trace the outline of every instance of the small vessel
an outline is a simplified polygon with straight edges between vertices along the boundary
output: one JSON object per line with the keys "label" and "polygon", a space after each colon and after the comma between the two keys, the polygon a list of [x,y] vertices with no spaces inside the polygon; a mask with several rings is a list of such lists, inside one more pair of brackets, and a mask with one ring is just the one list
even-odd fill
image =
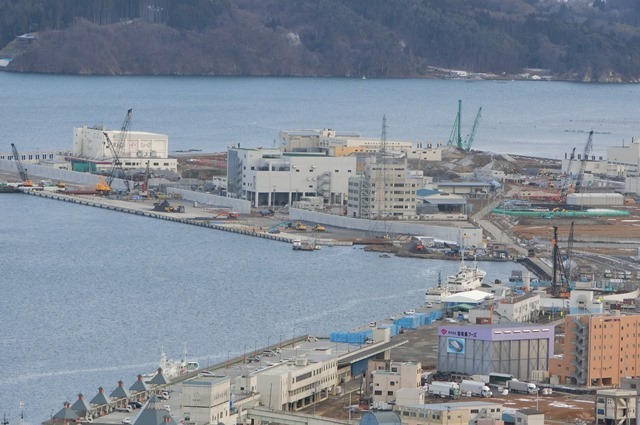
{"label": "small vessel", "polygon": [[292,242],[292,246],[293,250],[309,251],[313,251],[317,249],[320,249],[319,246],[314,243],[315,242],[305,241],[304,242],[299,238],[295,238]]}
{"label": "small vessel", "polygon": [[[187,354],[186,343],[184,347],[183,358],[180,360],[168,359],[163,347],[161,350],[161,356],[159,366],[162,370],[164,376],[170,379],[195,371],[199,369],[199,363],[196,361],[187,361]],[[150,374],[152,377],[155,373]]]}
{"label": "small vessel", "polygon": [[436,287],[428,288],[425,294],[425,303],[432,303],[439,304],[448,296],[452,294],[447,287],[442,285],[441,273],[439,271],[438,276],[438,283]]}
{"label": "small vessel", "polygon": [[482,282],[486,274],[486,272],[477,268],[477,263],[474,259],[474,265],[470,267],[465,264],[464,257],[464,253],[461,257],[461,263],[457,272],[453,275],[448,276],[445,283],[448,290],[453,293],[474,290],[482,286]]}

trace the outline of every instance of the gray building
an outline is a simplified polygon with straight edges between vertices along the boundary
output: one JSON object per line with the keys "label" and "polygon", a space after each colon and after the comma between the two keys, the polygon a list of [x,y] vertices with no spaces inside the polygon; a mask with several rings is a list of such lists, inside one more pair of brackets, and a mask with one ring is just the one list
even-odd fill
{"label": "gray building", "polygon": [[554,352],[554,327],[548,325],[510,324],[468,325],[461,326],[454,324],[438,327],[438,371],[467,375],[488,375],[492,373],[501,373],[510,374],[520,380],[527,380],[534,379],[534,371],[548,370],[549,358]]}

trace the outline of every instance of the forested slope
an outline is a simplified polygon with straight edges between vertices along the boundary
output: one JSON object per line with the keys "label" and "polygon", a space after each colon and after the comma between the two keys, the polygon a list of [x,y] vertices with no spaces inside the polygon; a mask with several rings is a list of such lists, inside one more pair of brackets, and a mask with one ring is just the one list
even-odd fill
{"label": "forested slope", "polygon": [[640,2],[629,0],[586,1],[528,0],[240,0],[192,0],[188,1],[152,0],[0,0],[0,46],[5,46],[17,36],[26,33],[37,33],[37,38],[24,54],[14,56],[7,69],[11,71],[92,74],[310,76],[419,77],[437,74],[434,69],[454,69],[512,77],[529,68],[543,69],[556,78],[589,81],[640,81]]}

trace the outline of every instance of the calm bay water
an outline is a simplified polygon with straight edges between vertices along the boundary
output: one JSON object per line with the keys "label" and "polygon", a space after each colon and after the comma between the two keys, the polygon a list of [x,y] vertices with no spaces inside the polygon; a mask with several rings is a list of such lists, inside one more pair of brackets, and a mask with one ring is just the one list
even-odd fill
{"label": "calm bay water", "polygon": [[[90,399],[101,385],[110,393],[120,378],[129,387],[137,374],[154,370],[162,346],[173,359],[181,356],[183,343],[201,364],[217,362],[259,346],[306,332],[325,335],[335,330],[347,330],[421,304],[425,287],[434,286],[439,271],[446,276],[458,267],[454,262],[394,258],[384,259],[356,248],[329,248],[313,253],[294,252],[285,244],[19,195],[2,195],[0,221],[0,360],[0,410],[15,424],[23,401],[26,422],[39,423],[61,408],[65,400],[73,401],[80,390]],[[279,130],[327,127],[378,138],[383,114],[387,114],[389,139],[442,142],[448,138],[457,109],[457,99],[463,99],[463,126],[469,130],[478,107],[484,110],[474,145],[477,149],[557,157],[577,146],[580,152],[589,130],[594,129],[594,154],[604,153],[604,147],[630,140],[638,128],[637,102],[640,86],[628,85],[607,86],[538,82],[479,82],[415,80],[93,77],[0,74],[0,151],[8,152],[12,141],[21,151],[70,149],[72,127],[97,124],[119,129],[128,108],[134,108],[133,129],[169,134],[171,150],[190,149],[221,151],[238,142],[245,146],[272,146]],[[488,279],[506,278],[516,264],[493,263],[480,265],[489,272]]]}
{"label": "calm bay water", "polygon": [[172,150],[201,149],[208,151],[224,151],[229,144],[240,143],[244,146],[272,146],[279,130],[331,128],[342,131],[356,131],[367,137],[380,137],[383,113],[387,116],[389,140],[447,142],[457,111],[457,99],[463,100],[463,134],[469,133],[478,108],[482,106],[482,117],[475,137],[474,148],[503,153],[517,153],[559,158],[574,147],[580,152],[585,144],[589,130],[594,130],[593,151],[594,155],[604,155],[607,146],[630,142],[640,126],[637,101],[640,94],[640,85],[605,85],[532,81],[489,81],[338,79],[159,77],[90,77],[0,74],[0,126],[5,144],[0,150],[10,150],[9,142],[14,142],[23,151],[33,150],[71,149],[72,127],[99,124],[114,129],[120,128],[128,108],[134,108],[133,129],[168,134]]}

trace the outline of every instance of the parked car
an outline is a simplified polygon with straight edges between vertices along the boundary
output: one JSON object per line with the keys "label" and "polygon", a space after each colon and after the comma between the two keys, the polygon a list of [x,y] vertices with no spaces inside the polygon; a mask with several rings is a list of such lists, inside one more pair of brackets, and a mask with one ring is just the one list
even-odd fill
{"label": "parked car", "polygon": [[429,302],[428,302],[425,304],[426,308],[431,308],[433,307],[433,303]]}
{"label": "parked car", "polygon": [[406,315],[412,315],[416,313],[414,309],[410,309],[406,311],[403,313]]}
{"label": "parked car", "polygon": [[131,424],[132,422],[131,423],[131,418],[127,417],[121,420],[122,424]]}
{"label": "parked car", "polygon": [[272,350],[268,349],[270,350],[264,350],[262,354],[264,356],[268,357],[272,357],[276,355],[276,353]]}
{"label": "parked car", "polygon": [[247,358],[247,362],[251,363],[252,362],[259,362],[261,358],[260,355],[255,355],[257,356],[252,356]]}
{"label": "parked car", "polygon": [[128,401],[128,406],[129,406],[133,409],[138,409],[143,407],[142,403],[135,401],[130,401],[129,403]]}

